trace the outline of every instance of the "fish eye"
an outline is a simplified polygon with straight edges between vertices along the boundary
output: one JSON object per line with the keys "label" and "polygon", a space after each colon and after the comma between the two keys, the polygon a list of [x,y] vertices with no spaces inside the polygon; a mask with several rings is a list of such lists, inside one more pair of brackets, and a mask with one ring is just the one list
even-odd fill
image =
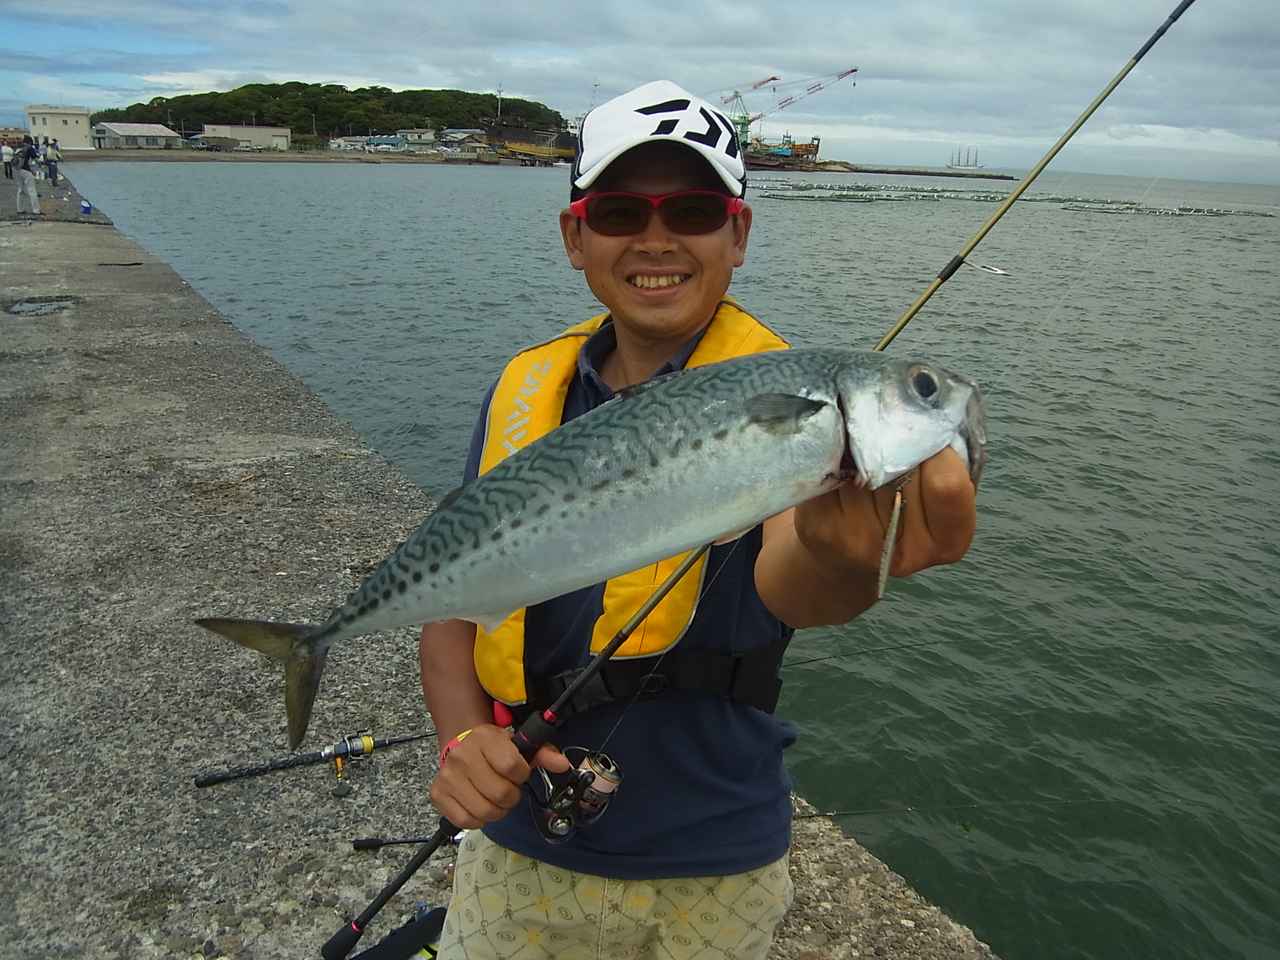
{"label": "fish eye", "polygon": [[940,385],[935,375],[927,368],[923,366],[915,366],[908,374],[909,381],[913,389],[920,398],[931,403],[935,401],[940,390]]}

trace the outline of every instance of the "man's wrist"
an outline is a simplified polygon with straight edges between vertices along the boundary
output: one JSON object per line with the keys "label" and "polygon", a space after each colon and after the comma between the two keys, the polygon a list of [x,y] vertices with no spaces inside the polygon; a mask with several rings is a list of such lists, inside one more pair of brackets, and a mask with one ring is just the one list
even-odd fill
{"label": "man's wrist", "polygon": [[438,764],[442,768],[450,752],[458,746],[473,732],[473,728],[467,728],[455,736],[445,745],[440,754]]}

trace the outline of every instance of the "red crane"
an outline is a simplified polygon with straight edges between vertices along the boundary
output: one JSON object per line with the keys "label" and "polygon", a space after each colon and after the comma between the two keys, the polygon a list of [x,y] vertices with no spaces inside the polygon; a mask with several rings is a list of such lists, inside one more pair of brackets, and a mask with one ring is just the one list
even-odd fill
{"label": "red crane", "polygon": [[767,84],[773,83],[772,90],[776,95],[778,86],[793,87],[804,85],[797,92],[784,95],[769,109],[753,113],[747,108],[742,92],[735,90],[730,94],[721,97],[720,102],[725,105],[732,105],[731,118],[738,130],[739,140],[744,147],[750,143],[750,125],[758,120],[787,108],[841,80],[850,77],[858,72],[858,67],[852,67],[836,73],[812,79],[783,82],[776,76],[771,76],[755,82],[747,89],[749,93]]}

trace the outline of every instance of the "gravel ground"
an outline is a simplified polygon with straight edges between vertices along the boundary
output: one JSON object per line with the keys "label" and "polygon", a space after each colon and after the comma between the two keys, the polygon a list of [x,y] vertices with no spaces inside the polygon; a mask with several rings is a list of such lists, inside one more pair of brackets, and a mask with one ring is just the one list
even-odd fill
{"label": "gravel ground", "polygon": [[[192,774],[285,753],[279,667],[193,627],[193,617],[243,612],[296,621],[313,620],[353,587],[431,509],[431,501],[274,360],[221,317],[166,265],[120,235],[101,214],[81,218],[74,188],[43,185],[40,220],[14,219],[13,190],[0,189],[0,653],[11,666],[0,677],[0,796],[9,833],[0,858],[9,895],[0,917],[0,956],[31,958],[278,958],[313,955],[344,920],[358,913],[409,858],[406,847],[355,853],[352,836],[420,834],[435,825],[425,794],[435,767],[433,739],[391,748],[350,767],[351,795],[335,797],[333,768],[317,765],[203,789],[193,787]],[[773,955],[791,960],[877,956],[978,958],[993,955],[828,820],[797,820],[792,862],[798,894]],[[413,632],[405,629],[333,649],[306,747],[313,750],[362,729],[387,737],[429,730],[418,686]],[[416,901],[446,903],[451,853],[420,871],[371,928],[368,943],[402,921]]]}

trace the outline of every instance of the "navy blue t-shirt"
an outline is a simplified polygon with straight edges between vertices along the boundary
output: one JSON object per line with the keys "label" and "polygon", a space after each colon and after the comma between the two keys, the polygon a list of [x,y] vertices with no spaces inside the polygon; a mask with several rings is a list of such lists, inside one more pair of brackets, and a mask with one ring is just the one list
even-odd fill
{"label": "navy blue t-shirt", "polygon": [[[483,828],[500,845],[544,862],[593,875],[629,879],[730,875],[758,868],[779,859],[790,845],[791,784],[781,754],[796,738],[790,724],[762,711],[710,695],[669,692],[659,698],[605,705],[567,719],[553,741],[561,748],[576,746],[604,750],[622,769],[623,783],[604,816],[563,843],[549,844],[534,827],[527,788],[521,803],[506,818]],[[754,566],[763,539],[759,526],[733,543],[714,547],[709,551],[702,595],[694,618],[679,647],[737,654],[775,642],[792,631],[769,612],[754,590]],[[592,628],[601,610],[603,583],[527,609],[525,654],[530,673],[552,674],[586,665]],[[581,415],[614,396],[598,372],[617,341],[608,322],[583,345],[567,396],[562,423]],[[465,471],[466,481],[477,476],[493,387],[483,403]],[[656,374],[682,369],[700,339],[700,334]]]}

